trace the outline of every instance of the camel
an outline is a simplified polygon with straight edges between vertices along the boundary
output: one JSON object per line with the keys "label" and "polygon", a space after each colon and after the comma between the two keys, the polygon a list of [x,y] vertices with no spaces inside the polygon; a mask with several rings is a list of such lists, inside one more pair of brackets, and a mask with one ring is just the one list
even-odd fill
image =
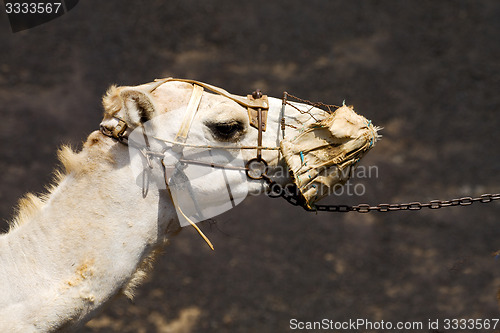
{"label": "camel", "polygon": [[[265,133],[250,126],[249,109],[220,91],[197,91],[197,101],[189,123],[184,122],[196,89],[197,84],[190,81],[168,79],[135,86],[112,86],[103,98],[104,114],[100,129],[90,134],[78,153],[63,145],[58,154],[62,167],[56,174],[55,183],[45,195],[37,196],[30,193],[20,200],[17,215],[11,223],[9,232],[0,236],[0,332],[46,332],[72,330],[79,328],[99,312],[104,305],[121,293],[132,299],[134,290],[146,277],[158,252],[181,228],[179,216],[165,181],[165,167],[159,154],[168,144],[163,138],[173,138],[182,143],[203,141],[218,146],[237,145],[255,147],[241,151],[245,161],[255,158],[257,151],[270,167],[266,175],[272,182],[247,179],[233,189],[235,196],[241,187],[249,193],[264,193],[270,184],[286,184],[294,181],[289,173],[274,172],[285,163],[278,149],[257,149],[257,141],[259,147],[279,147],[283,130],[281,116],[286,119],[288,135],[295,137],[306,127],[328,116],[328,112],[299,103],[283,106],[281,99],[270,98]],[[201,191],[208,191],[212,194],[205,196],[208,204],[219,205],[217,192],[226,191],[226,184],[214,182],[208,174],[197,179]],[[145,128],[147,122],[147,152],[124,142],[124,138],[136,129]],[[142,152],[138,155],[143,175],[138,177],[131,161],[130,149]],[[356,124],[358,131],[367,131],[371,125]],[[187,126],[184,139],[179,129]]]}

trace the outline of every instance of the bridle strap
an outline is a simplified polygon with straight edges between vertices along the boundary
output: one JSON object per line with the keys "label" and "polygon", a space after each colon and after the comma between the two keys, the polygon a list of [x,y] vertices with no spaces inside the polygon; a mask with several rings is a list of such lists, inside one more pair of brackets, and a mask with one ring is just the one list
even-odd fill
{"label": "bridle strap", "polygon": [[200,104],[201,99],[203,91],[203,87],[202,87],[194,83],[192,94],[188,104],[184,118],[179,130],[175,138],[175,141],[183,143],[186,142],[189,131],[194,118]]}
{"label": "bridle strap", "polygon": [[240,96],[232,94],[221,88],[202,82],[194,80],[186,79],[179,79],[170,77],[170,78],[159,79],[155,79],[155,83],[151,89],[150,92],[154,91],[156,89],[164,83],[172,81],[184,82],[200,86],[206,89],[221,95],[234,101],[243,106],[253,108],[259,108],[267,110],[269,106],[267,99],[250,99]]}
{"label": "bridle strap", "polygon": [[[257,108],[257,114],[258,134],[258,138],[257,143],[258,147],[260,147],[262,146],[262,140],[263,124],[262,120],[263,122],[262,108],[258,107],[260,108]],[[259,148],[257,150],[257,160],[262,160],[262,150]]]}

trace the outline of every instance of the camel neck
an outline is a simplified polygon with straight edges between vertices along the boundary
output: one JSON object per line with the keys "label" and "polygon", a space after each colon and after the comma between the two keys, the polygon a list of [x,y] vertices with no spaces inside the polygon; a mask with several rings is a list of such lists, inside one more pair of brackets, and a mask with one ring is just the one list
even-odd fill
{"label": "camel neck", "polygon": [[[167,222],[175,216],[158,210],[163,199],[159,191],[150,190],[146,199],[142,195],[141,189],[132,178],[125,158],[123,162],[98,161],[99,169],[88,165],[80,169],[76,168],[64,177],[43,202],[32,202],[32,207],[22,208],[28,211],[19,225],[7,234],[0,236],[0,285],[9,287],[0,293],[0,310],[5,318],[11,315],[19,322],[45,325],[41,330],[49,330],[82,322],[118,292],[126,288],[147,256],[163,239]],[[90,148],[73,157],[87,162],[93,156]]]}

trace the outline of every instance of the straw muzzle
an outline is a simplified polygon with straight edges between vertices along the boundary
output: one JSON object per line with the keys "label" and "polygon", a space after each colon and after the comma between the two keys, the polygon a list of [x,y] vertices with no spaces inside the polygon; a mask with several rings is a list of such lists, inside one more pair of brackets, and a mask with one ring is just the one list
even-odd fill
{"label": "straw muzzle", "polygon": [[303,197],[308,208],[313,208],[314,203],[333,192],[336,186],[342,185],[349,179],[356,164],[373,146],[378,139],[377,130],[367,119],[355,113],[353,108],[344,105],[333,112],[325,119],[308,126],[293,138],[284,138],[280,144],[281,150],[294,182]]}

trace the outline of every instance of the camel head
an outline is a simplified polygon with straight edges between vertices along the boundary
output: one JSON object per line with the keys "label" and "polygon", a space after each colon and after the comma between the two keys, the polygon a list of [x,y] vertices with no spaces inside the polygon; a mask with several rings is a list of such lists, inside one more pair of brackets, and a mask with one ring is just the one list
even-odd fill
{"label": "camel head", "polygon": [[[164,79],[133,87],[111,87],[103,101],[105,112],[101,127],[108,135],[128,142],[132,168],[138,185],[145,187],[144,178],[149,182],[155,182],[159,188],[168,189],[177,208],[179,218],[188,217],[196,222],[215,216],[235,206],[249,194],[259,194],[271,190],[281,189],[292,183],[305,208],[311,209],[316,201],[331,193],[332,186],[345,182],[355,164],[373,145],[378,138],[375,127],[363,117],[355,113],[351,107],[343,106],[331,112],[303,103],[293,103],[255,93],[247,97],[233,95],[219,88],[195,81],[172,79]],[[259,117],[262,130],[259,134]]]}

